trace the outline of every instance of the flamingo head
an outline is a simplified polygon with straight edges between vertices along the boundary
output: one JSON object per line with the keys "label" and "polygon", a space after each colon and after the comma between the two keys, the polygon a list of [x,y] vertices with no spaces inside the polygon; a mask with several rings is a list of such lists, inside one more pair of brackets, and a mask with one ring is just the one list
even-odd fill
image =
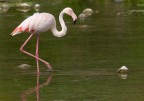
{"label": "flamingo head", "polygon": [[75,25],[77,18],[77,17],[73,10],[69,7],[66,8],[62,11],[65,11],[63,12],[70,16],[71,16]]}

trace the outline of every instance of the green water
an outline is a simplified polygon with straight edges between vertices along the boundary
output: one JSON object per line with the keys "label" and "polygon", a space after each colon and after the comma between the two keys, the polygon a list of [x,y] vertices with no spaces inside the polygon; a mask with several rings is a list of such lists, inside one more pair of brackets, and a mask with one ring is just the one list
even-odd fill
{"label": "green water", "polygon": [[[20,35],[13,37],[9,35],[14,29],[17,26],[27,17],[31,15],[35,12],[33,8],[28,12],[24,13],[24,12],[17,11],[15,5],[14,7],[14,2],[10,2],[11,6],[7,12],[0,12],[0,84],[0,101],[143,101],[144,99],[143,92],[144,94],[144,79],[143,81],[144,73],[144,50],[144,14],[143,12],[144,8],[142,0],[126,0],[123,2],[114,2],[114,0],[39,0],[36,1],[32,0],[32,4],[36,3],[40,3],[41,7],[39,12],[49,12],[53,14],[58,19],[59,12],[64,8],[68,6],[72,7],[76,14],[79,15],[83,9],[87,8],[91,8],[95,11],[91,16],[87,17],[84,21],[79,19],[76,25],[73,25],[72,19],[66,16],[64,17],[68,30],[67,35],[61,38],[58,38],[52,35],[51,31],[40,34],[40,39],[39,56],[49,62],[52,66],[54,70],[52,74],[46,71],[47,69],[45,65],[40,62],[40,74],[39,83],[40,85],[39,94],[37,94],[35,88],[37,79],[36,68],[36,64],[35,59],[28,56],[20,52],[19,49],[20,47],[29,35],[28,33],[24,33]],[[116,72],[118,68],[124,65],[127,66],[129,70],[126,79],[122,79]],[[34,54],[35,52],[35,46],[36,38],[34,37],[28,44],[25,49]],[[32,67],[26,69],[22,69],[17,67],[22,64],[28,64]],[[58,29],[60,29],[59,23],[57,22]],[[140,10],[138,11],[132,11],[134,10]]]}

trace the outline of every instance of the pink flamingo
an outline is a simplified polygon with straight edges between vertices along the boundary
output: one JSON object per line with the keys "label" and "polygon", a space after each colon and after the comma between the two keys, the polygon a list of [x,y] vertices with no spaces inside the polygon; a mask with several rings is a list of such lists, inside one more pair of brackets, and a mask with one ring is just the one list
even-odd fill
{"label": "pink flamingo", "polygon": [[[39,58],[38,54],[39,40],[39,36],[41,32],[45,32],[46,31],[51,30],[54,36],[55,35],[57,37],[61,37],[65,35],[67,31],[67,28],[63,19],[63,15],[66,14],[72,17],[72,18],[74,22],[74,25],[77,19],[77,17],[74,12],[71,8],[68,7],[64,9],[60,12],[59,17],[59,21],[61,25],[62,29],[61,31],[58,31],[56,27],[56,22],[55,18],[52,14],[46,13],[36,13],[26,19],[17,27],[15,29],[11,34],[13,36],[19,34],[23,32],[30,32],[31,34],[28,38],[23,44],[20,48],[20,51],[32,57],[36,58],[36,60],[38,60],[42,62],[47,66],[50,71],[52,71],[52,68],[50,64],[44,60],[40,58]],[[28,42],[33,36],[35,34],[37,35],[36,50],[36,54],[34,55],[24,50],[24,48]],[[38,70],[37,72],[39,72]]]}

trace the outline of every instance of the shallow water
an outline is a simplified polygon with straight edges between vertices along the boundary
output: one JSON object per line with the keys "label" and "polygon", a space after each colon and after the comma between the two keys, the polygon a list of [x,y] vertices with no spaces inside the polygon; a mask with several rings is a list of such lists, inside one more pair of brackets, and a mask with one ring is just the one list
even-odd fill
{"label": "shallow water", "polygon": [[[104,0],[56,0],[42,0],[36,1],[42,5],[39,12],[49,12],[53,14],[58,20],[58,14],[64,7],[68,6],[72,7],[77,15],[81,13],[83,9],[87,8],[91,8],[95,11],[93,14],[85,19],[79,19],[76,25],[73,25],[72,18],[64,16],[68,30],[67,35],[61,38],[57,38],[50,32],[41,33],[40,38],[40,42],[39,53],[40,57],[50,62],[55,72],[51,73],[47,72],[46,66],[40,62],[40,77],[36,73],[36,63],[34,59],[20,52],[19,49],[20,47],[29,35],[28,33],[24,33],[20,35],[13,37],[9,35],[17,25],[19,25],[22,20],[36,12],[32,7],[29,12],[23,12],[17,11],[13,3],[7,12],[0,12],[0,60],[0,101],[143,101],[144,97],[143,95],[144,87],[143,88],[144,82],[143,78],[144,76],[144,61],[143,63],[144,55],[144,29],[143,31],[144,23],[143,2],[140,0],[133,2],[129,0],[125,0],[125,2],[120,2],[124,0],[108,0],[110,1]],[[124,65],[129,68],[127,76],[126,74],[123,79],[121,75],[116,73],[117,69]],[[28,44],[25,49],[31,52],[31,53],[35,53],[35,42],[36,38],[34,37]],[[27,68],[20,68],[19,66],[23,64],[27,64],[31,66]],[[57,21],[58,29],[61,29],[59,24]],[[34,1],[31,3],[37,3]],[[38,85],[40,88],[38,90]],[[39,84],[37,82],[38,79]]]}

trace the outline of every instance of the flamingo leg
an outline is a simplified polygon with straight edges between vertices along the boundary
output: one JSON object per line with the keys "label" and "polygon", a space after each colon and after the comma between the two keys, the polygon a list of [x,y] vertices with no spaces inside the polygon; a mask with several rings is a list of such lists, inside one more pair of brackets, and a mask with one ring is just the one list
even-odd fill
{"label": "flamingo leg", "polygon": [[39,56],[38,52],[39,54],[38,48],[39,50],[39,34],[37,35],[36,48],[36,53],[35,54],[37,58],[36,57],[37,69],[37,73],[38,75],[40,71],[39,66],[39,60],[37,59]]}
{"label": "flamingo leg", "polygon": [[[28,39],[23,43],[23,45],[20,47],[20,51],[32,57],[34,57],[36,59],[44,63],[44,64],[46,64],[47,67],[48,67],[49,70],[52,71],[52,68],[50,64],[44,60],[40,58],[38,56],[36,56],[24,50],[25,45],[25,47],[29,40],[33,37],[34,33],[33,33],[28,37]],[[37,52],[39,51],[36,49]],[[37,44],[39,41],[37,41]],[[39,38],[37,40],[39,40]],[[37,47],[38,48],[38,47]]]}

